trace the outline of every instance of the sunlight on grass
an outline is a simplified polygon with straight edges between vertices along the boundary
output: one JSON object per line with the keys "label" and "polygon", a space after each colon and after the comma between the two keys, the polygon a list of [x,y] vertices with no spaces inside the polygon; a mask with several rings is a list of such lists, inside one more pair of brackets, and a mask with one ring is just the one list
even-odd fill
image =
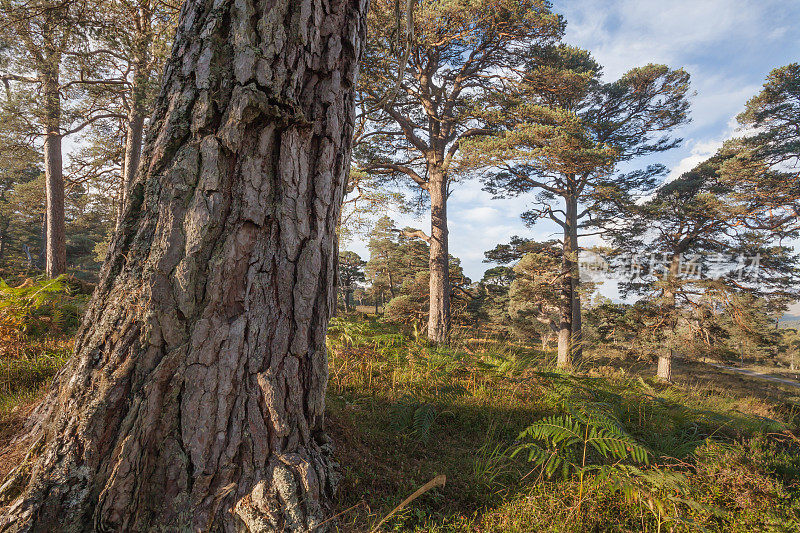
{"label": "sunlight on grass", "polygon": [[[551,354],[490,338],[456,337],[449,348],[434,347],[397,327],[371,318],[334,320],[328,342],[330,367],[329,424],[345,471],[337,503],[341,510],[357,506],[340,519],[340,531],[367,531],[401,500],[436,475],[446,474],[448,485],[425,496],[390,519],[384,531],[583,531],[596,528],[658,531],[658,527],[742,531],[799,524],[796,485],[798,478],[798,443],[789,436],[797,421],[796,413],[771,402],[699,385],[670,385],[609,369],[604,377],[593,375],[572,376],[554,371]],[[652,453],[652,465],[633,477],[590,484],[591,493],[582,496],[578,477],[553,478],[522,456],[510,456],[522,430],[544,417],[568,413],[585,405],[601,405],[634,439]],[[749,504],[725,500],[726,483],[736,484],[739,491],[761,491],[762,498]],[[718,473],[732,453],[748,474],[718,482]],[[683,490],[669,484],[672,473],[687,480]],[[775,456],[778,466],[766,468],[760,461]],[[720,446],[729,451],[727,457],[713,451]],[[783,477],[775,479],[774,468],[783,469]]]}

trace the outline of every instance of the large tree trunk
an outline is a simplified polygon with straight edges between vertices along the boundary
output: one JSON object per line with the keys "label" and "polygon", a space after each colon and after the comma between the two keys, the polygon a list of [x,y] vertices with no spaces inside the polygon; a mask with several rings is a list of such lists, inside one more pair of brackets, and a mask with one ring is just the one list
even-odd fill
{"label": "large tree trunk", "polygon": [[327,363],[325,341],[328,318],[335,304],[335,232],[349,164],[357,64],[365,33],[366,0],[189,0],[185,5],[143,155],[143,164],[76,343],[75,355],[56,379],[56,389],[37,411],[39,421],[32,429],[31,461],[18,468],[0,491],[0,504],[9,504],[0,523],[11,531],[319,531],[336,478],[323,426]]}
{"label": "large tree trunk", "polygon": [[130,188],[135,179],[139,167],[143,137],[144,124],[146,113],[147,85],[149,80],[148,65],[150,60],[152,40],[151,17],[149,2],[141,1],[137,7],[135,24],[137,29],[137,38],[135,44],[133,63],[133,73],[130,110],[128,116],[126,135],[126,141],[123,168],[122,188],[120,192],[120,201],[118,207],[117,228],[121,222],[127,200],[130,194]]}
{"label": "large tree trunk", "polygon": [[562,309],[558,340],[558,353],[557,364],[559,368],[568,369],[573,367],[582,357],[582,325],[581,314],[580,285],[578,233],[577,197],[568,197],[566,201],[566,212],[563,243],[563,255],[562,262],[563,274],[561,303]]}
{"label": "large tree trunk", "polygon": [[430,169],[429,191],[431,200],[431,228],[429,266],[430,270],[428,339],[435,343],[447,343],[450,330],[450,290],[447,213],[447,178],[442,172]]}
{"label": "large tree trunk", "polygon": [[64,200],[64,186],[62,162],[62,137],[60,131],[61,113],[58,68],[58,58],[54,53],[48,56],[49,63],[43,73],[43,93],[45,112],[44,164],[45,168],[47,228],[45,245],[46,253],[45,274],[53,279],[66,271],[65,221]]}

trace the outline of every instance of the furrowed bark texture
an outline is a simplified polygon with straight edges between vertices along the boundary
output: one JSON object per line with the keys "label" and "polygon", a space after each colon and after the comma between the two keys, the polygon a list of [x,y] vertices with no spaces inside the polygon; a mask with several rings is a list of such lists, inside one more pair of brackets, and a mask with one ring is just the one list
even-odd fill
{"label": "furrowed bark texture", "polygon": [[450,304],[449,254],[448,247],[449,240],[447,218],[447,178],[442,172],[431,172],[428,189],[431,200],[431,230],[429,264],[430,273],[429,290],[430,299],[429,304],[429,312],[428,335],[429,340],[436,343],[444,343],[448,342],[451,322]]}
{"label": "furrowed bark texture", "polygon": [[143,165],[76,344],[76,354],[56,379],[57,390],[37,411],[29,463],[13,472],[0,491],[4,531],[319,531],[336,478],[323,425],[327,362],[324,342],[329,315],[335,304],[335,232],[348,168],[353,122],[353,93],[364,34],[367,0],[190,0],[184,5],[171,61],[168,65],[143,155]]}

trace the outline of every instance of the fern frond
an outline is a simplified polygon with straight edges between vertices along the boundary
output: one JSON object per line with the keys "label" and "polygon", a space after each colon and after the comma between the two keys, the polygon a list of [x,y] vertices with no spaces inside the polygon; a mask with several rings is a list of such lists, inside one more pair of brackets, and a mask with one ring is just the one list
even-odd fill
{"label": "fern frond", "polygon": [[419,438],[424,441],[428,439],[430,435],[430,431],[435,421],[437,414],[436,410],[432,405],[425,404],[416,408],[413,415],[413,423],[412,432]]}

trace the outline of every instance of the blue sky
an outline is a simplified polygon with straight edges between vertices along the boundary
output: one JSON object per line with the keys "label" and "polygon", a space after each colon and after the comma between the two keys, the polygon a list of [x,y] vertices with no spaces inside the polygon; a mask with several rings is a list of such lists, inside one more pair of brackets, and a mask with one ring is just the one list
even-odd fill
{"label": "blue sky", "polygon": [[[723,141],[734,134],[735,118],[749,98],[758,92],[766,76],[773,68],[800,60],[800,40],[794,27],[800,19],[800,0],[554,0],[554,10],[564,15],[567,21],[566,42],[590,50],[603,67],[606,80],[615,79],[630,68],[650,63],[664,63],[674,68],[683,67],[691,74],[695,96],[692,101],[692,123],[682,128],[677,134],[685,139],[684,145],[659,159],[677,175],[712,155]],[[545,223],[527,228],[518,217],[529,203],[525,198],[494,200],[482,190],[478,179],[456,185],[448,205],[451,254],[460,258],[468,276],[477,281],[489,265],[482,263],[483,252],[515,235],[545,240],[557,229]],[[395,216],[398,223],[428,229],[430,225],[425,216],[419,218]],[[363,243],[351,243],[349,247],[366,258],[368,254]]]}

